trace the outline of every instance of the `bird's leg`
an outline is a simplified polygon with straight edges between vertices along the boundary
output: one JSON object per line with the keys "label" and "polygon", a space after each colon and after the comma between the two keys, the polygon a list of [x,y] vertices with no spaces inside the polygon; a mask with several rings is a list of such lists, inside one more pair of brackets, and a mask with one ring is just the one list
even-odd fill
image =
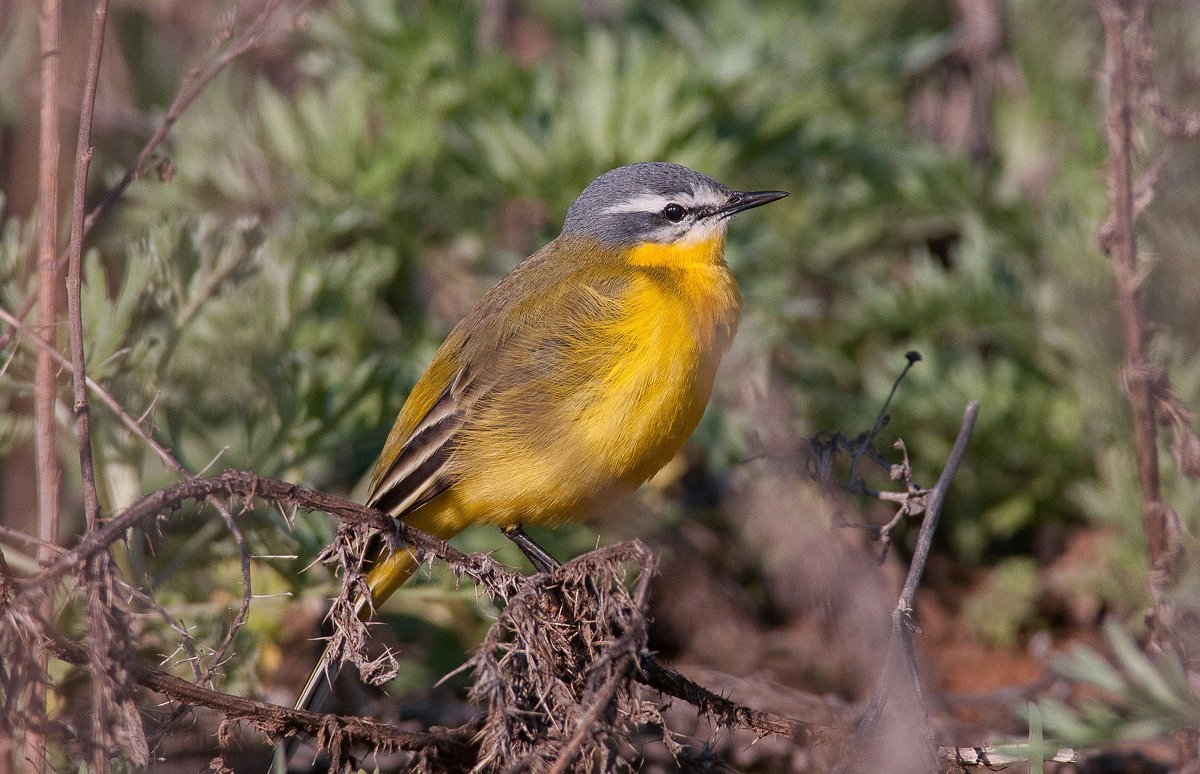
{"label": "bird's leg", "polygon": [[504,535],[515,543],[529,560],[538,572],[548,573],[560,567],[561,563],[559,562],[525,533],[520,525],[510,527],[500,529]]}

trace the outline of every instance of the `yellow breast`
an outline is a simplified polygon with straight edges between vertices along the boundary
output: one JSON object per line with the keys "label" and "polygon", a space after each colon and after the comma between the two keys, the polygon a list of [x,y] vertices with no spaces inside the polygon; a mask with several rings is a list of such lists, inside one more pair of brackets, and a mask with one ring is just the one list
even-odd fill
{"label": "yellow breast", "polygon": [[[660,469],[681,447],[697,425],[707,405],[717,368],[736,328],[740,304],[736,286],[723,263],[689,260],[643,265],[629,291],[624,315],[614,324],[608,334],[624,345],[611,348],[621,354],[613,358],[601,383],[590,397],[593,401],[581,414],[581,427],[585,429],[587,446],[597,458],[611,461],[610,473],[626,488],[633,489]],[[670,251],[659,247],[655,258],[662,259]],[[688,250],[689,258],[697,257],[697,251]]]}
{"label": "yellow breast", "polygon": [[[606,302],[619,305],[615,312],[574,332],[569,356],[562,357],[551,377],[495,409],[493,418],[471,430],[455,458],[463,477],[450,490],[460,518],[493,523],[555,523],[584,516],[589,511],[635,489],[678,452],[704,413],[720,359],[736,330],[740,306],[738,289],[720,256],[720,243],[701,249],[636,248],[620,274],[629,282],[620,297]],[[518,413],[527,418],[519,427],[502,425]],[[527,414],[530,397],[536,401],[536,416]]]}

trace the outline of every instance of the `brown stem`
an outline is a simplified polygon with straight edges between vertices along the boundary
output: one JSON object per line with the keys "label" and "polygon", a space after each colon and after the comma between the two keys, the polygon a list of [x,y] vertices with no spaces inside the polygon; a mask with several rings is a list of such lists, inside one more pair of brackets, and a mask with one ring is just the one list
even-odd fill
{"label": "brown stem", "polygon": [[[58,92],[60,7],[58,0],[43,0],[40,20],[41,80],[37,277],[38,281],[38,326],[48,336],[52,336],[58,320],[58,274],[56,263],[58,192],[59,119],[57,102]],[[48,353],[38,350],[35,369],[35,446],[36,450],[39,538],[50,544],[57,540],[59,528],[59,493],[61,470],[55,447],[54,407],[55,401],[54,363]],[[35,731],[26,736],[25,757],[32,770],[38,774],[45,771],[46,759],[45,739]],[[39,717],[45,710],[45,696],[40,686],[34,686],[30,696],[30,713]],[[50,552],[39,547],[39,559],[50,560]],[[44,665],[46,656],[43,652],[37,657]]]}
{"label": "brown stem", "polygon": [[74,548],[58,556],[56,560],[28,581],[20,593],[25,594],[44,584],[52,583],[76,570],[80,565],[123,537],[125,531],[178,506],[186,500],[206,499],[211,496],[261,497],[268,501],[328,513],[345,522],[371,527],[390,533],[397,530],[404,541],[420,550],[428,551],[458,568],[470,572],[477,564],[472,558],[441,541],[406,527],[380,511],[309,488],[241,471],[228,471],[217,476],[192,478],[142,497],[123,512],[103,524],[100,529],[87,533]]}
{"label": "brown stem", "polygon": [[926,498],[925,514],[918,537],[917,546],[902,589],[898,607],[911,611],[914,607],[917,587],[923,574],[944,501],[952,481],[962,461],[977,418],[980,406],[979,401],[971,401],[966,406],[958,435],[937,482]]}
{"label": "brown stem", "polygon": [[1101,235],[1101,244],[1112,260],[1124,352],[1123,375],[1126,394],[1132,410],[1137,471],[1140,487],[1141,507],[1152,572],[1150,580],[1155,606],[1155,639],[1161,642],[1171,617],[1163,600],[1163,592],[1173,573],[1181,533],[1177,516],[1162,499],[1157,446],[1156,386],[1161,376],[1147,359],[1147,325],[1141,300],[1138,275],[1139,263],[1134,222],[1136,217],[1133,162],[1135,89],[1133,59],[1126,36],[1131,20],[1117,0],[1095,0],[1105,33],[1105,73],[1108,95],[1104,124],[1109,148],[1107,167],[1107,188],[1109,215]]}
{"label": "brown stem", "polygon": [[[81,299],[81,277],[84,201],[88,174],[92,154],[91,133],[99,71],[105,33],[108,0],[99,0],[94,14],[77,138],[72,198],[71,237],[67,253],[67,299],[73,379],[73,408],[75,416],[86,527],[90,530],[98,528],[100,513],[92,450],[84,351]],[[91,562],[84,576],[88,587],[88,625],[90,646],[87,650],[91,690],[91,721],[96,743],[91,746],[91,769],[104,774],[111,770],[107,748],[108,734],[104,732],[110,720],[111,710],[110,696],[124,687],[115,685],[106,668],[105,659],[113,645],[106,622],[105,554]]]}
{"label": "brown stem", "polygon": [[[896,686],[907,684],[922,719],[928,721],[928,710],[917,667],[914,647],[912,618],[917,588],[924,571],[943,505],[951,483],[963,459],[978,416],[979,402],[973,401],[966,406],[958,435],[936,484],[925,497],[924,516],[913,557],[896,607],[891,615],[891,626],[880,675],[875,690],[856,731],[856,740],[861,742],[872,735],[882,718],[884,709]],[[853,769],[853,762],[848,758],[840,762],[834,772],[844,772]],[[931,736],[926,747],[932,764],[935,748]]]}
{"label": "brown stem", "polygon": [[[376,748],[382,747],[406,750],[422,750],[434,745],[445,747],[457,745],[469,750],[475,729],[469,726],[457,729],[438,729],[428,732],[405,731],[388,724],[361,718],[307,712],[206,689],[158,669],[139,665],[132,668],[131,675],[137,683],[172,699],[192,706],[212,708],[228,720],[244,720],[277,737],[299,731],[326,739],[331,735],[341,735],[343,744],[356,743]],[[82,665],[88,660],[84,647],[61,636],[47,627],[43,627],[48,650],[57,658],[67,663]]]}
{"label": "brown stem", "polygon": [[73,371],[73,394],[82,478],[85,516],[89,530],[97,525],[100,515],[90,438],[90,421],[86,382],[81,303],[81,267],[85,192],[92,153],[91,132],[99,70],[105,32],[108,0],[99,0],[95,10],[83,96],[81,102],[72,203],[71,237],[68,253],[67,293],[71,356]]}

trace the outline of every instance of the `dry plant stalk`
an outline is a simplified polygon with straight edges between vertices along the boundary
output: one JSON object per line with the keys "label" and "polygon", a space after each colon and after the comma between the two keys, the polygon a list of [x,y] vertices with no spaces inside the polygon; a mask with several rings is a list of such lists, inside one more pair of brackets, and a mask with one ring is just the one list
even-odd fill
{"label": "dry plant stalk", "polygon": [[[43,0],[40,21],[41,72],[40,77],[37,285],[38,327],[47,335],[52,335],[58,322],[59,269],[57,265],[59,148],[60,125],[58,111],[61,9],[58,0]],[[37,474],[38,532],[40,540],[38,559],[43,562],[50,558],[51,548],[59,538],[59,492],[62,472],[56,444],[54,411],[56,396],[54,364],[49,354],[39,349],[36,357],[34,407]],[[37,773],[46,770],[45,738],[37,730],[30,730],[25,737],[25,758]],[[45,714],[46,697],[43,684],[39,682],[28,685],[27,711],[37,718]],[[36,642],[31,650],[44,666],[47,658]],[[48,614],[51,601],[48,596],[43,603]]]}
{"label": "dry plant stalk", "polygon": [[[1169,448],[1184,476],[1200,476],[1200,443],[1192,427],[1192,414],[1174,393],[1166,370],[1152,361],[1149,353],[1153,327],[1146,315],[1141,289],[1143,265],[1138,249],[1137,221],[1154,196],[1154,189],[1167,150],[1138,173],[1135,137],[1148,124],[1168,140],[1196,137],[1200,132],[1200,114],[1181,114],[1165,104],[1153,77],[1152,4],[1149,0],[1094,0],[1104,33],[1104,81],[1107,91],[1104,127],[1109,148],[1106,179],[1109,212],[1099,231],[1099,244],[1112,261],[1124,356],[1122,381],[1132,414],[1142,519],[1147,540],[1152,607],[1149,616],[1150,648],[1177,654],[1187,665],[1193,685],[1200,679],[1200,655],[1184,645],[1194,639],[1196,624],[1190,615],[1181,615],[1173,598],[1173,587],[1186,567],[1184,528],[1179,516],[1162,495],[1158,444],[1158,425],[1170,427],[1173,437]],[[1192,732],[1180,741],[1178,752],[1181,764],[1191,764],[1200,754],[1200,733]]]}

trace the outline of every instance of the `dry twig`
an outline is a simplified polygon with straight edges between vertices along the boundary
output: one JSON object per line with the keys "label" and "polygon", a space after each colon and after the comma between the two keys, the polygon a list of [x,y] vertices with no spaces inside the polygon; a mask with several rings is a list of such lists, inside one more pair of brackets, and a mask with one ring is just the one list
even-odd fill
{"label": "dry twig", "polygon": [[[271,738],[280,738],[291,733],[302,732],[316,736],[324,748],[336,751],[335,763],[343,764],[349,761],[349,746],[357,744],[384,749],[398,749],[428,752],[431,747],[442,759],[465,758],[475,746],[473,739],[476,729],[473,724],[455,729],[434,729],[429,732],[412,732],[367,719],[308,712],[218,692],[188,682],[161,670],[137,665],[130,674],[138,684],[172,699],[192,706],[207,707],[222,714],[226,721],[247,721],[260,728]],[[48,648],[55,657],[67,663],[83,665],[88,659],[83,647],[58,635],[43,623]]]}
{"label": "dry twig", "polygon": [[[924,571],[946,494],[964,456],[979,410],[979,402],[972,401],[967,405],[957,438],[940,476],[925,501],[924,517],[916,546],[900,596],[891,618],[891,628],[881,673],[875,691],[858,726],[855,739],[861,744],[875,733],[888,700],[901,685],[911,691],[922,720],[928,720],[928,710],[918,673],[913,641],[913,615],[916,591]],[[934,742],[929,737],[923,746],[929,770],[936,767]],[[855,763],[845,759],[838,767],[838,771],[851,771]],[[851,752],[859,753],[861,745],[856,745]]]}
{"label": "dry twig", "polygon": [[[129,614],[114,588],[109,556],[106,552],[91,559],[82,575],[87,591],[88,633],[86,648],[91,696],[92,743],[90,761],[92,769],[98,772],[109,772],[109,748],[116,743],[132,763],[141,766],[149,764],[149,754],[137,709],[126,679],[126,669],[131,656],[128,639],[119,633],[128,631]],[[99,0],[94,14],[84,91],[81,102],[72,199],[71,239],[68,250],[67,298],[73,378],[74,408],[86,523],[89,530],[97,529],[101,517],[92,451],[89,407],[87,396],[81,301],[81,277],[84,199],[92,151],[91,130],[107,14],[108,0]]]}

